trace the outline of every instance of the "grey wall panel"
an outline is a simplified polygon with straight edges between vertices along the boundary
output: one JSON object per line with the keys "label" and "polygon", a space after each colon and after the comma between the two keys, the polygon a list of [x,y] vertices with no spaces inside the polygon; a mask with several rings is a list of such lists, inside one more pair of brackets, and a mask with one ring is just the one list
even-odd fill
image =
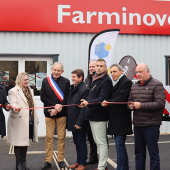
{"label": "grey wall panel", "polygon": [[[65,70],[63,75],[71,79],[71,71],[77,68],[80,68],[84,70],[86,77],[87,73],[88,51],[89,44],[92,38],[96,34],[76,33],[46,33],[24,32],[0,32],[0,53],[11,54],[59,54],[59,61],[64,63]],[[137,63],[145,62],[149,65],[151,72],[152,76],[160,80],[165,84],[165,55],[170,55],[170,36],[160,35],[140,35],[120,34],[118,36],[114,51],[112,62],[110,65],[113,63],[118,63],[122,57],[126,55],[130,55],[134,57]],[[161,129],[165,132],[169,132],[169,127],[167,123],[163,123],[165,124]]]}
{"label": "grey wall panel", "polygon": [[[89,43],[94,34],[76,33],[52,33],[18,32],[0,32],[0,53],[7,53],[11,54],[15,53],[20,54],[59,54],[59,61],[63,62],[65,66],[65,71],[64,75],[69,77],[71,71],[76,68],[82,68],[87,74],[88,53],[88,49]],[[151,74],[156,78],[165,83],[165,62],[164,55],[170,55],[170,36],[156,35],[139,35],[119,34],[115,47],[112,62],[111,64],[115,62],[119,62],[122,57],[126,55],[131,55],[135,58],[137,63],[144,62],[148,64],[151,70]]]}

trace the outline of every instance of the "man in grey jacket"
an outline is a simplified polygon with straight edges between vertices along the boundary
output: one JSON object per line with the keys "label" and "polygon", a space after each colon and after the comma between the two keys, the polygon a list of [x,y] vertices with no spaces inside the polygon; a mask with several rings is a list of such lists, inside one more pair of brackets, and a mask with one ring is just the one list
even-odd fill
{"label": "man in grey jacket", "polygon": [[140,63],[136,68],[136,72],[138,80],[138,82],[133,84],[129,97],[128,101],[133,103],[129,103],[129,109],[134,110],[133,119],[134,128],[135,142],[135,151],[136,159],[135,157],[136,165],[136,170],[145,170],[146,152],[146,145],[147,147],[149,152],[150,158],[150,170],[160,170],[160,163],[158,143],[160,126],[162,123],[162,117],[163,111],[165,104],[165,91],[162,83],[151,76],[150,73],[149,67],[144,63]]}

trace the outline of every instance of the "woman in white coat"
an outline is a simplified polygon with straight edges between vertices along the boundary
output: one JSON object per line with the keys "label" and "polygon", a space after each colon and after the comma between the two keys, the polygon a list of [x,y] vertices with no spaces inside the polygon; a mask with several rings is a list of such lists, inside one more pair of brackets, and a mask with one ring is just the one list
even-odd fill
{"label": "woman in white coat", "polygon": [[26,162],[27,147],[29,146],[29,139],[32,139],[33,142],[38,142],[38,122],[37,111],[33,109],[29,109],[27,108],[31,108],[36,107],[36,103],[35,105],[33,90],[29,87],[29,78],[27,74],[27,73],[22,72],[17,76],[16,81],[16,85],[14,88],[10,89],[8,94],[9,98],[9,102],[10,104],[13,108],[9,113],[7,129],[7,142],[14,146],[14,150],[16,159],[16,170],[28,170],[28,168]]}

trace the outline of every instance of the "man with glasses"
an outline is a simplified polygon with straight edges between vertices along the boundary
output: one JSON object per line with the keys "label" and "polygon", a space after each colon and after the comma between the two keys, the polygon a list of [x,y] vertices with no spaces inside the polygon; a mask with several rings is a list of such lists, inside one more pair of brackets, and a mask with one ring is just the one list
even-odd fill
{"label": "man with glasses", "polygon": [[70,92],[70,81],[66,78],[61,76],[64,71],[63,66],[63,64],[59,62],[55,62],[53,65],[52,70],[52,75],[48,76],[48,77],[43,79],[40,96],[41,96],[41,100],[44,104],[44,107],[53,106],[55,107],[51,109],[44,109],[45,118],[46,126],[46,137],[45,141],[46,159],[45,157],[46,162],[45,163],[42,167],[42,169],[48,169],[52,166],[51,165],[53,154],[53,144],[54,130],[57,123],[57,129],[58,147],[57,152],[58,150],[58,164],[60,168],[65,168],[65,164],[63,160],[65,155],[64,154],[65,145],[66,125],[66,107],[62,107],[62,105],[66,105],[67,104],[67,100]]}

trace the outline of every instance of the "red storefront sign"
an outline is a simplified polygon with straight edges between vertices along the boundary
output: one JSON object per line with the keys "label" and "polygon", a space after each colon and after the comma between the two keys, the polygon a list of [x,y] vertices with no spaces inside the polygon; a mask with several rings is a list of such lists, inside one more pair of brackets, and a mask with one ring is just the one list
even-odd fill
{"label": "red storefront sign", "polygon": [[120,33],[133,34],[157,34],[170,35],[170,1],[144,0],[99,0],[34,0],[1,0],[0,5],[0,31],[25,31],[48,32],[77,32],[96,33],[106,29],[111,29],[116,28],[120,29]]}

